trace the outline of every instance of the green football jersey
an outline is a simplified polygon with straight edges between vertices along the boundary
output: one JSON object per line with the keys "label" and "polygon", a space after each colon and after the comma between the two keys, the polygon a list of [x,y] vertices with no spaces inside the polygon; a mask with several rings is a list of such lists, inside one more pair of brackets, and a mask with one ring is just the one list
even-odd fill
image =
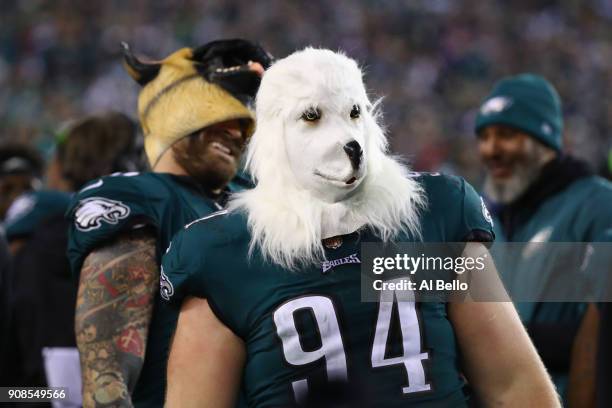
{"label": "green football jersey", "polygon": [[[93,181],[85,186],[73,199],[67,214],[72,221],[69,233],[68,255],[73,273],[78,278],[84,258],[97,247],[114,238],[123,231],[147,225],[154,227],[157,235],[156,246],[157,259],[161,263],[162,254],[169,244],[171,237],[187,223],[223,208],[220,204],[205,197],[191,178],[162,173],[119,173]],[[174,329],[178,314],[176,309],[162,304],[156,295],[152,320],[149,328],[144,365],[131,398],[136,407],[163,406],[165,391],[165,370],[170,337]],[[250,186],[249,181],[241,178],[235,178],[228,188],[231,192]]]}
{"label": "green football jersey", "polygon": [[[360,263],[362,242],[381,242],[367,229],[344,236],[342,245],[335,249],[326,249],[326,257],[334,266],[313,265],[296,272],[290,272],[263,260],[257,251],[247,260],[250,235],[244,214],[222,211],[190,224],[175,237],[163,260],[160,294],[172,304],[179,304],[187,295],[206,298],[219,319],[245,342],[247,353],[241,392],[248,407],[284,407],[296,405],[324,389],[328,379],[351,387],[353,393],[359,392],[368,406],[387,407],[403,406],[456,407],[466,406],[465,382],[461,374],[457,345],[445,303],[383,302],[361,302]],[[462,242],[476,230],[493,240],[492,226],[482,200],[462,178],[423,174],[416,179],[424,186],[429,206],[421,215],[422,239],[427,242]],[[194,364],[204,363],[207,356],[194,356]],[[410,237],[404,236],[402,241],[415,241]]]}
{"label": "green football jersey", "polygon": [[49,219],[64,214],[71,200],[71,194],[65,192],[49,190],[40,190],[25,193],[18,197],[13,203],[9,209],[3,225],[5,229],[7,240],[9,241],[29,236],[40,224]]}
{"label": "green football jersey", "polygon": [[[612,183],[596,175],[577,180],[561,191],[545,200],[533,214],[523,216],[527,220],[515,230],[512,236],[511,242],[612,242]],[[520,258],[504,253],[503,248],[498,252],[494,246],[492,250],[502,278],[511,295],[522,298],[536,298],[549,290],[556,274],[567,269],[564,258],[554,251],[545,252],[545,247],[537,254],[525,250]],[[564,322],[577,330],[588,304],[579,302],[517,302],[515,305],[523,323],[528,326],[533,323],[540,324],[554,324]],[[550,372],[560,394],[564,395],[567,382],[567,372],[556,372]],[[598,285],[606,281],[606,276],[579,276],[579,271],[575,271],[577,277],[576,284],[583,284],[585,277]],[[507,241],[506,235],[499,220],[494,218],[497,241]]]}

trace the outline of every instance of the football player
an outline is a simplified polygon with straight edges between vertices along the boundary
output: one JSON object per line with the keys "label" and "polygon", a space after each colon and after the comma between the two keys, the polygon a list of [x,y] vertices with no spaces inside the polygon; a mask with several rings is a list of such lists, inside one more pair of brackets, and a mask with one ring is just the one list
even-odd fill
{"label": "football player", "polygon": [[45,174],[45,187],[27,192],[19,196],[9,208],[4,224],[7,239],[14,255],[24,242],[37,228],[40,224],[53,219],[60,219],[60,223],[64,222],[63,218],[70,201],[70,193],[78,190],[92,179],[113,173],[137,170],[141,161],[141,147],[137,146],[137,133],[135,123],[124,114],[116,112],[88,116],[70,124],[64,130],[56,135],[56,148]]}
{"label": "football player", "polygon": [[510,302],[470,303],[417,302],[406,300],[400,292],[381,292],[379,302],[361,302],[361,244],[365,242],[469,242],[484,250],[483,243],[493,239],[492,224],[483,202],[470,185],[460,178],[437,175],[413,175],[386,151],[386,137],[377,122],[362,81],[362,73],[355,62],[342,54],[308,48],[277,62],[265,74],[256,100],[258,127],[249,146],[248,163],[258,185],[252,190],[238,194],[228,209],[191,223],[175,237],[163,260],[161,295],[172,304],[182,304],[168,365],[168,393],[166,402],[168,407],[232,407],[240,388],[249,407],[334,406],[402,407],[407,406],[448,407],[468,406],[464,375],[475,391],[476,399],[485,406],[559,406],[553,387]]}
{"label": "football player", "polygon": [[152,172],[115,174],[92,182],[81,190],[72,202],[69,213],[72,220],[68,252],[72,269],[80,277],[75,327],[82,368],[84,406],[162,406],[165,389],[165,365],[169,340],[177,315],[173,310],[160,306],[156,300],[162,251],[167,247],[171,236],[186,223],[222,208],[230,192],[250,186],[250,181],[236,176],[243,147],[255,125],[249,105],[259,85],[260,77],[271,58],[262,48],[246,40],[217,40],[195,49],[183,48],[160,62],[144,62],[136,58],[125,44],[125,61],[128,72],[143,87],[138,102],[140,123],[144,132],[145,149]]}

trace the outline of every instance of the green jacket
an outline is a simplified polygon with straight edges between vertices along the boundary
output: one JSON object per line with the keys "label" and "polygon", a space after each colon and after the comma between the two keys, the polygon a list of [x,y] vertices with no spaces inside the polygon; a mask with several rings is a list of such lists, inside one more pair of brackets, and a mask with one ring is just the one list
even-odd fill
{"label": "green jacket", "polygon": [[[536,183],[523,197],[523,204],[513,205],[512,216],[515,221],[510,224],[504,222],[504,215],[493,212],[497,242],[563,242],[567,243],[612,242],[612,183],[600,177],[579,173],[580,169],[573,158],[564,158],[551,164]],[[515,306],[550,372],[560,394],[565,395],[571,348],[588,303],[575,302],[516,302]],[[568,271],[567,260],[556,251],[548,250],[542,245],[538,251],[523,251],[520,256],[509,255],[507,250],[496,244],[492,250],[500,273],[509,292],[522,299],[537,298],[550,291],[559,280],[554,275]],[[608,278],[604,276],[587,275],[577,270],[569,272],[575,275],[575,285],[591,284],[602,285]],[[530,203],[524,204],[525,196],[540,195],[534,199],[527,197]],[[539,189],[551,189],[550,193],[539,193]],[[565,181],[563,177],[574,177]],[[511,229],[511,238],[507,236]]]}

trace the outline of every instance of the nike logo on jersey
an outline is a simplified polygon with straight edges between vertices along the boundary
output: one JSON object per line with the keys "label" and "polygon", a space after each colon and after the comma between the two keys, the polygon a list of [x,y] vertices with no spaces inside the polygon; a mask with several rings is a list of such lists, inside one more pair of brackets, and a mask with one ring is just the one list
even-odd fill
{"label": "nike logo on jersey", "polygon": [[360,264],[361,262],[356,253],[343,258],[329,261],[322,262],[322,273],[326,273],[330,270],[337,266],[348,264]]}

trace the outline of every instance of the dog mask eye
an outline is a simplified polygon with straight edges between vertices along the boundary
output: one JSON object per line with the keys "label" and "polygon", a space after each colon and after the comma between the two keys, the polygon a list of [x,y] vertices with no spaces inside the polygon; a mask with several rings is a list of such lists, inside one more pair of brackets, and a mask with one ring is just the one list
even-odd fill
{"label": "dog mask eye", "polygon": [[350,117],[353,119],[359,118],[360,116],[360,111],[361,113],[360,106],[358,105],[353,105],[350,113]]}
{"label": "dog mask eye", "polygon": [[301,117],[301,119],[302,119],[309,122],[313,122],[319,120],[321,117],[321,111],[317,108],[311,107],[304,111]]}

